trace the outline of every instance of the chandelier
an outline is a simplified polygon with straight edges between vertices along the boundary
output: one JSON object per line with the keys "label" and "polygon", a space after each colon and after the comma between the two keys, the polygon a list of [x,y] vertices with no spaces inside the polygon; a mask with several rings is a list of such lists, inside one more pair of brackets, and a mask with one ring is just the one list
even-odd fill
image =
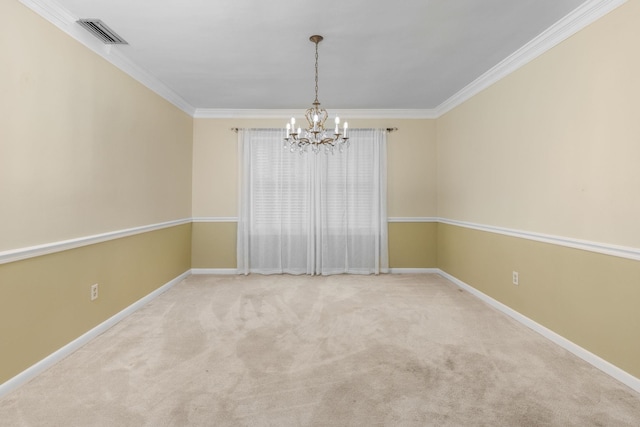
{"label": "chandelier", "polygon": [[315,44],[315,98],[311,108],[307,109],[305,113],[305,118],[307,122],[307,127],[303,129],[295,127],[296,123],[295,118],[291,118],[291,122],[286,124],[286,137],[284,140],[284,146],[292,152],[298,152],[303,153],[308,151],[310,147],[313,152],[318,154],[322,149],[326,153],[333,153],[336,147],[342,152],[349,144],[347,133],[348,129],[348,123],[344,122],[341,133],[340,128],[340,121],[339,117],[335,117],[335,129],[331,132],[325,128],[325,123],[328,118],[328,113],[321,105],[318,99],[318,45],[324,38],[319,35],[312,35],[309,40]]}

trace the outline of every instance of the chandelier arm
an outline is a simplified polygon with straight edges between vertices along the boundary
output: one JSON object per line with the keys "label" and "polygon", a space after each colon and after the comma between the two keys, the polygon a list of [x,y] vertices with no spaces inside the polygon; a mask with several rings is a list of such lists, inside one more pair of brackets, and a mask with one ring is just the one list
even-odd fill
{"label": "chandelier arm", "polygon": [[328,112],[321,105],[318,99],[319,85],[319,50],[318,45],[324,38],[319,35],[314,35],[309,38],[315,45],[315,99],[311,107],[306,110],[304,116],[307,122],[308,126],[304,131],[300,128],[295,129],[295,118],[292,118],[290,123],[286,125],[287,132],[285,140],[285,146],[293,152],[298,151],[302,153],[307,151],[309,146],[314,153],[321,151],[320,147],[324,147],[324,151],[333,153],[336,146],[342,152],[349,144],[347,133],[347,122],[344,122],[342,132],[340,132],[339,123],[339,118],[336,117],[335,131],[325,129],[325,124],[328,117]]}

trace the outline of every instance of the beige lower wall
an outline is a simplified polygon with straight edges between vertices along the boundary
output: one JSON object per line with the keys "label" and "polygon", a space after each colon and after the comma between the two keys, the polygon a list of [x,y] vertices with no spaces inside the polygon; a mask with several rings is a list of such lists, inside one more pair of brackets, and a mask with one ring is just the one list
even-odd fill
{"label": "beige lower wall", "polygon": [[[171,280],[190,269],[191,261],[191,223],[172,227],[6,264],[0,265],[0,341],[2,345],[0,356],[0,384],[18,374]],[[90,302],[90,285],[99,283],[99,299]]]}
{"label": "beige lower wall", "polygon": [[437,268],[437,223],[433,222],[392,222],[388,224],[389,242],[389,262],[390,268]]}
{"label": "beige lower wall", "polygon": [[[435,222],[391,222],[389,226],[390,268],[439,268],[636,377],[640,377],[640,311],[636,308],[640,297],[640,262],[596,253]],[[21,261],[0,265],[0,335],[3,345],[0,367],[1,384],[190,268],[214,268],[227,269],[236,267],[236,222],[195,222]],[[100,298],[93,302],[89,301],[89,286],[94,283],[100,283]],[[519,271],[520,286],[512,285],[512,271]]]}
{"label": "beige lower wall", "polygon": [[[436,248],[437,224],[425,222],[389,223],[389,263],[391,268],[435,268],[437,263],[436,256]],[[207,268],[236,269],[236,222],[195,222],[193,226],[192,249],[192,268]]]}
{"label": "beige lower wall", "polygon": [[233,269],[237,268],[236,259],[236,236],[237,226],[236,222],[194,222],[192,230],[192,268]]}
{"label": "beige lower wall", "polygon": [[[504,235],[439,223],[437,236],[439,268],[480,291],[640,379],[640,312],[637,305],[640,300],[640,262],[622,258]],[[512,285],[512,270],[519,273],[519,286]]]}

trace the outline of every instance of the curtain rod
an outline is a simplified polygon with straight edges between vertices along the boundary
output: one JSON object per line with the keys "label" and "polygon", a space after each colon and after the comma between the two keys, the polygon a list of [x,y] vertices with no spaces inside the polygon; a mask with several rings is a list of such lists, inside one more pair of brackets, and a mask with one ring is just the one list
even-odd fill
{"label": "curtain rod", "polygon": [[[396,127],[388,128],[384,129],[389,133],[400,130]],[[234,127],[232,128],[229,129],[237,133],[241,128]],[[353,131],[353,128],[352,129]]]}

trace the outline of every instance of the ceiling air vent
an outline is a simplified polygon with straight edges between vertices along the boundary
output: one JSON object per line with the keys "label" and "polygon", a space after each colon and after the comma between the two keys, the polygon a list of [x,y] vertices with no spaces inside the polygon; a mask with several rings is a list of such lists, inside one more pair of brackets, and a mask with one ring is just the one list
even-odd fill
{"label": "ceiling air vent", "polygon": [[99,19],[79,19],[77,22],[95,36],[100,39],[103,43],[108,44],[128,44],[123,38],[118,35]]}

